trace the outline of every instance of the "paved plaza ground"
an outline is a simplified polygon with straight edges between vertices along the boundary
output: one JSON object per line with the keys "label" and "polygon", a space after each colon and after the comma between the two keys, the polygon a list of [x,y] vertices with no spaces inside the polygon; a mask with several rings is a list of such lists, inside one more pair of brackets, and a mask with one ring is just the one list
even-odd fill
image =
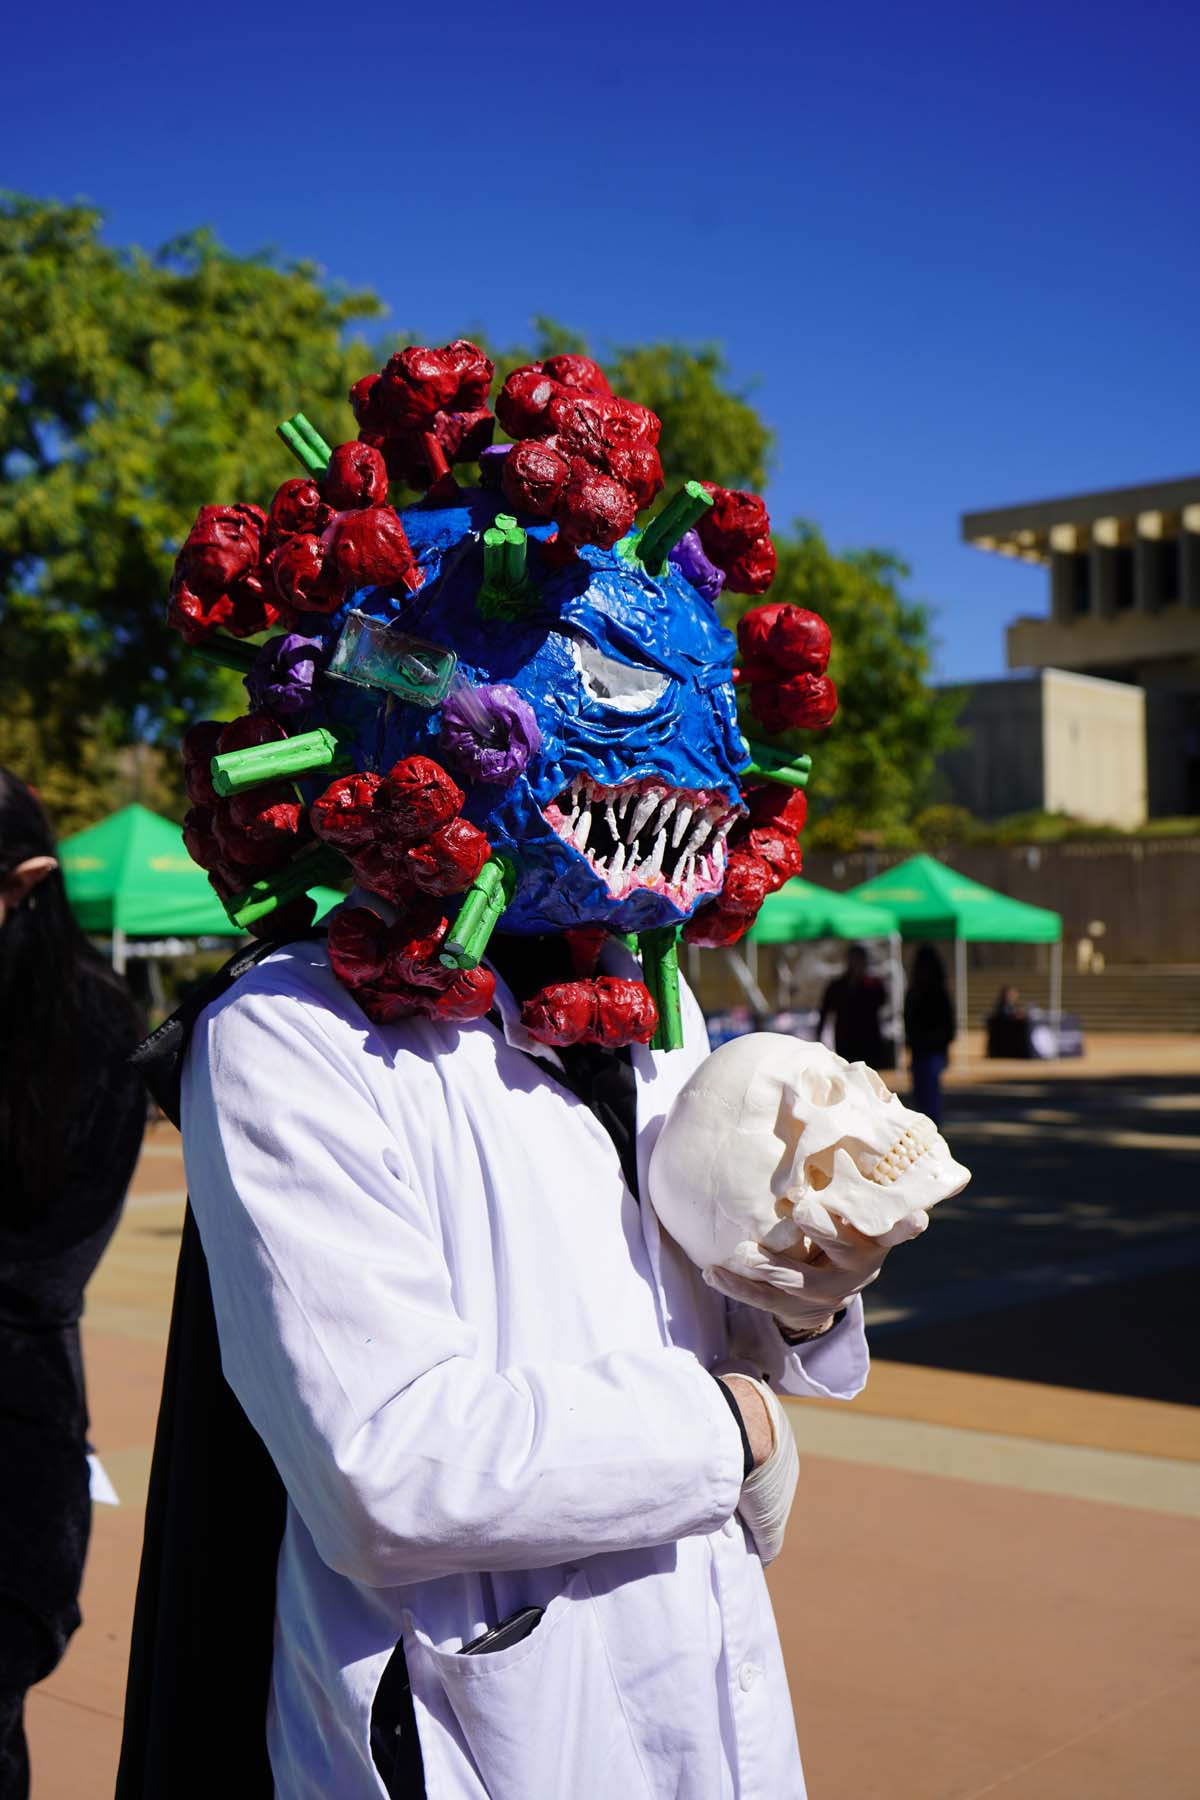
{"label": "paved plaza ground", "polygon": [[[964,1196],[940,1209],[926,1238],[895,1253],[870,1301],[875,1367],[866,1394],[851,1406],[805,1402],[790,1406],[803,1464],[787,1549],[771,1574],[813,1800],[1194,1800],[1200,1793],[1200,1451],[1194,1285],[1200,1275],[1200,1039],[1096,1038],[1084,1063],[972,1065],[951,1075],[945,1131],[976,1177]],[[123,1502],[97,1511],[81,1628],[60,1670],[30,1697],[34,1800],[105,1800],[111,1793],[144,1497],[184,1193],[177,1136],[164,1125],[151,1130],[119,1232],[91,1288],[85,1336],[95,1442]]]}

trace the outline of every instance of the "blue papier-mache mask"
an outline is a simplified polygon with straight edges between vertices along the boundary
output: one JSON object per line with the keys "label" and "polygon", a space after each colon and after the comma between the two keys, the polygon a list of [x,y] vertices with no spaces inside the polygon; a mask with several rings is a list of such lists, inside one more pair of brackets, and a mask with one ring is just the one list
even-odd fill
{"label": "blue papier-mache mask", "polygon": [[[725,835],[743,808],[738,778],[749,758],[738,724],[732,677],[735,643],[714,610],[670,560],[652,577],[621,544],[608,551],[585,544],[565,566],[544,562],[538,544],[553,528],[534,524],[529,530],[528,581],[519,602],[502,615],[488,612],[483,535],[503,503],[490,493],[471,489],[450,506],[417,505],[399,514],[425,579],[414,595],[381,589],[360,591],[332,621],[321,642],[331,666],[308,724],[327,724],[337,732],[357,769],[385,773],[403,757],[419,752],[446,764],[468,792],[463,813],[516,868],[516,889],[504,915],[504,930],[531,934],[595,924],[623,934],[680,923],[722,888],[726,863]],[[471,688],[507,687],[532,709],[542,742],[523,771],[505,784],[467,780],[445,753],[444,702],[428,706],[449,672],[449,698]],[[414,654],[427,694],[405,699],[405,680],[364,687],[348,653],[363,636],[365,620],[376,677],[392,663],[399,676]],[[339,662],[350,665],[351,680],[338,679]]]}

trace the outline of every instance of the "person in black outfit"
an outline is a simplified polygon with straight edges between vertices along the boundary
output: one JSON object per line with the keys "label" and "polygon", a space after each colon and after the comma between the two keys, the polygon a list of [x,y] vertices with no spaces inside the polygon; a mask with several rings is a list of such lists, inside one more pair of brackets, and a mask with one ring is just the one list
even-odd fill
{"label": "person in black outfit", "polygon": [[947,1065],[949,1048],[956,1035],[956,1021],[954,1007],[947,990],[944,966],[936,949],[931,944],[921,944],[915,953],[904,1009],[905,1036],[910,1055],[913,1105],[940,1126],[942,1115],[941,1077]]}
{"label": "person in black outfit", "polygon": [[848,948],[845,972],[829,983],[822,998],[817,1036],[821,1037],[828,1017],[833,1015],[835,1051],[849,1062],[862,1061],[877,1069],[885,1058],[879,1017],[887,997],[884,984],[869,973],[867,951],[859,944]]}
{"label": "person in black outfit", "polygon": [[26,1691],[54,1669],[80,1620],[78,1597],[90,1525],[87,1418],[79,1332],[85,1287],[115,1227],[144,1132],[145,1098],[140,1078],[126,1061],[139,1036],[139,1021],[123,986],[88,946],[70,914],[49,825],[32,791],[0,767],[0,1800],[24,1800],[30,1789],[23,1716]]}

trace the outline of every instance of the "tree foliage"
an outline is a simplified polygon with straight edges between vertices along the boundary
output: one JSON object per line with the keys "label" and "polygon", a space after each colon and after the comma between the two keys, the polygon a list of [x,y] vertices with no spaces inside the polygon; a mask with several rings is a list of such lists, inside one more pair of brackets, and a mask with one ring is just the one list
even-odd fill
{"label": "tree foliage", "polygon": [[[268,499],[294,468],[273,432],[278,420],[303,409],[334,443],[354,430],[346,389],[401,342],[462,336],[456,320],[438,332],[367,342],[360,328],[384,311],[375,294],[338,289],[312,263],[282,263],[268,254],[235,256],[204,231],[187,232],[153,253],[113,248],[102,240],[100,214],[87,207],[11,197],[0,208],[0,754],[43,789],[70,826],[135,796],[170,809],[170,779],[152,758],[121,756],[121,746],[174,737],[183,718],[238,708],[243,696],[236,680],[191,656],[164,624],[166,589],[174,553],[202,502]],[[904,565],[878,550],[835,557],[813,526],[776,534],[781,569],[770,600],[795,600],[824,614],[833,628],[842,713],[818,746],[813,812],[847,831],[901,820],[923,795],[935,752],[947,738],[950,707],[927,688],[929,638],[926,612],[901,594]],[[747,395],[735,387],[719,349],[663,342],[615,347],[599,356],[616,390],[653,408],[664,421],[661,445],[668,491],[692,476],[756,490],[764,484],[773,436]],[[590,349],[577,332],[539,318],[526,345],[490,346],[500,382],[512,368],[556,351]]]}
{"label": "tree foliage", "polygon": [[[814,765],[809,792],[812,823],[810,841],[850,849],[863,829],[886,829],[907,819],[928,793],[937,753],[955,741],[959,697],[929,687],[931,644],[928,609],[903,595],[902,586],[910,570],[891,552],[869,549],[834,555],[815,525],[799,521],[790,533],[774,531],[780,566],[767,598],[772,602],[790,602],[820,613],[831,627],[833,647],[829,671],[838,686],[839,710],[834,722],[821,733],[796,733],[789,741],[813,754]],[[760,602],[739,598],[730,602],[731,619]]]}

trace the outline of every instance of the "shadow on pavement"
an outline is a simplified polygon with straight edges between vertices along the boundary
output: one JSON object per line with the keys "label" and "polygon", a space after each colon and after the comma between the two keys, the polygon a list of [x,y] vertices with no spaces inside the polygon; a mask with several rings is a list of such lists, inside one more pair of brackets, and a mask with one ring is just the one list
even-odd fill
{"label": "shadow on pavement", "polygon": [[965,1194],[937,1209],[926,1237],[894,1253],[867,1303],[876,1354],[891,1360],[1161,1400],[1195,1403],[1200,1394],[1194,1311],[1200,1260],[1200,1045],[1197,1076],[1068,1079],[979,1082],[948,1093],[944,1129],[955,1153],[974,1173]]}

